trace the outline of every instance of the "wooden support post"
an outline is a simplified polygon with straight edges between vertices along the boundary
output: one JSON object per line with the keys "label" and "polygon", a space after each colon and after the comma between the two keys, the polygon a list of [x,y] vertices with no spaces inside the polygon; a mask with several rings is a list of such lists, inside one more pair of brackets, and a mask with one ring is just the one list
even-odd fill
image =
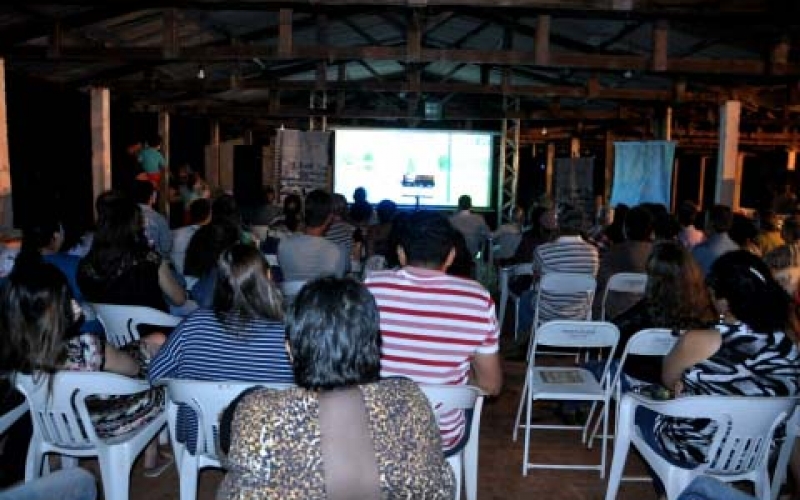
{"label": "wooden support post", "polygon": [[790,40],[786,37],[784,37],[773,47],[770,53],[770,73],[774,75],[783,75],[786,71],[786,66],[789,61],[789,55],[791,48]]}
{"label": "wooden support post", "polygon": [[651,66],[653,71],[666,71],[668,68],[668,22],[665,20],[657,20],[653,28],[653,45],[652,62]]}
{"label": "wooden support post", "polygon": [[579,158],[581,149],[580,142],[580,138],[576,137],[572,137],[570,140],[570,158]]}
{"label": "wooden support post", "polygon": [[796,167],[796,162],[797,150],[793,149],[787,150],[787,159],[786,170],[791,172],[795,171]]}
{"label": "wooden support post", "polygon": [[53,58],[59,58],[61,55],[61,49],[63,45],[63,28],[61,20],[55,20],[52,31],[50,36],[48,50],[48,57]]}
{"label": "wooden support post", "polygon": [[292,9],[280,9],[279,14],[279,26],[278,49],[279,57],[290,58],[293,50],[292,41],[293,43],[292,20],[293,13]]}
{"label": "wooden support post", "polygon": [[166,165],[161,178],[161,184],[159,188],[159,209],[169,221],[169,179],[171,174],[170,151],[170,114],[165,110],[160,110],[158,116],[158,133],[162,140],[161,153],[165,159]]}
{"label": "wooden support post", "polygon": [[701,211],[703,208],[705,189],[705,182],[706,172],[708,161],[708,157],[706,156],[701,157],[699,177],[699,190],[697,202],[697,206]]}
{"label": "wooden support post", "polygon": [[[346,103],[346,92],[344,88],[340,88],[337,92],[336,103],[336,112],[341,113],[344,111]],[[346,62],[341,62],[338,66],[337,82],[344,83],[347,79],[347,69]]]}
{"label": "wooden support post", "polygon": [[173,59],[178,57],[179,47],[177,9],[172,8],[164,10],[163,21],[162,50],[164,59]]}
{"label": "wooden support post", "polygon": [[7,115],[6,104],[5,79],[5,60],[0,57],[0,229],[12,229],[14,225],[13,215],[12,196],[12,188],[10,172],[10,166],[8,142]]}
{"label": "wooden support post", "polygon": [[546,14],[540,14],[537,18],[536,25],[534,55],[534,65],[548,65],[550,61],[550,47],[549,43],[550,39],[550,28],[551,16]]}
{"label": "wooden support post", "polygon": [[416,10],[412,10],[409,15],[407,31],[407,44],[406,48],[407,54],[405,59],[409,62],[419,62],[421,57],[422,28],[421,25],[422,23],[420,11]]}
{"label": "wooden support post", "polygon": [[740,205],[741,191],[741,185],[744,162],[746,158],[747,154],[743,152],[739,152],[736,156],[736,168],[734,181],[734,203],[732,206],[732,210],[738,210],[742,207]]}
{"label": "wooden support post", "polygon": [[672,174],[671,184],[670,199],[670,210],[673,215],[676,211],[678,180],[680,163],[678,158],[675,158],[674,162],[674,166]]}
{"label": "wooden support post", "polygon": [[206,180],[212,189],[219,186],[219,181],[220,175],[219,171],[220,165],[220,127],[218,119],[213,119],[210,123],[210,143],[206,149],[206,154],[205,163],[206,167],[205,172]]}
{"label": "wooden support post", "polygon": [[737,101],[728,101],[720,106],[719,133],[719,142],[715,202],[727,205],[733,208],[739,204],[736,195],[738,191],[736,183],[737,175],[739,128],[741,109],[741,103]]}
{"label": "wooden support post", "polygon": [[614,162],[615,158],[614,153],[614,146],[613,133],[611,130],[607,130],[605,136],[605,157],[604,180],[604,189],[603,193],[604,199],[604,205],[609,203],[611,195],[611,189],[613,184],[614,166]]}
{"label": "wooden support post", "polygon": [[94,201],[103,192],[111,189],[111,149],[110,126],[110,93],[107,87],[92,87],[90,93],[90,114],[92,157],[92,192]]}
{"label": "wooden support post", "polygon": [[664,140],[670,141],[672,138],[672,123],[673,111],[671,106],[667,106],[665,112],[663,132],[664,132]]}
{"label": "wooden support post", "polygon": [[552,198],[553,190],[553,182],[554,166],[556,149],[554,143],[548,143],[546,150],[546,168],[545,177],[546,181],[545,192],[548,198]]}

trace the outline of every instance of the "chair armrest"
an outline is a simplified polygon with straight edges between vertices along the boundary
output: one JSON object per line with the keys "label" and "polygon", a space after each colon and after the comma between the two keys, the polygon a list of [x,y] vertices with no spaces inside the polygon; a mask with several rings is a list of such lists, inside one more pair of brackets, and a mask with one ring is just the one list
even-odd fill
{"label": "chair armrest", "polygon": [[84,397],[96,395],[108,395],[119,396],[134,395],[152,389],[152,386],[145,380],[131,378],[126,376],[112,373],[85,372],[86,380],[81,382],[81,392]]}

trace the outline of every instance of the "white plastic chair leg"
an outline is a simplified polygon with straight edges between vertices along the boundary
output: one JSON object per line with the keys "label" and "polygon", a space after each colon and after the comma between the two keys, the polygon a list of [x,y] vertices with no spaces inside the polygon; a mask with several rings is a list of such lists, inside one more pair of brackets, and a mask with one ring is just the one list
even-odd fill
{"label": "white plastic chair leg", "polygon": [[25,470],[25,481],[27,482],[41,476],[42,471],[42,466],[44,455],[40,450],[35,440],[31,440],[27,454]]}
{"label": "white plastic chair leg", "polygon": [[198,461],[196,456],[191,456],[187,451],[184,455],[184,460],[182,460],[180,478],[180,500],[196,500],[199,476]]}
{"label": "white plastic chair leg", "polygon": [[[454,472],[456,481],[455,480],[456,491],[455,500],[461,500],[462,478],[463,473],[462,458],[463,451],[447,458],[447,461],[450,465]],[[181,500],[189,500],[182,497]]]}
{"label": "white plastic chair leg", "polygon": [[[630,446],[630,438],[626,431],[622,432],[618,432],[614,443],[614,447],[605,500],[616,500]],[[619,421],[617,425],[620,430],[632,429],[633,422],[629,415],[618,415]]]}
{"label": "white plastic chair leg", "polygon": [[[464,488],[467,500],[477,500],[477,483],[478,479],[477,475],[478,467],[478,451],[477,446],[472,447],[468,444],[465,448],[463,454],[463,464]],[[471,439],[477,439],[479,436],[471,436]]]}
{"label": "white plastic chair leg", "polygon": [[100,467],[105,500],[128,500],[129,496],[131,467],[132,460],[127,451],[127,450],[118,449],[113,452],[107,451],[101,451],[98,455],[98,460]]}

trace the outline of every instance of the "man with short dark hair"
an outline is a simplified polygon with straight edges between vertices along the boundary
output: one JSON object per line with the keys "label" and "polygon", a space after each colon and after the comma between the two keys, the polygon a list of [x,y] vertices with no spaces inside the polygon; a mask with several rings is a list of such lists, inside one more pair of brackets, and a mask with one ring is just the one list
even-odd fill
{"label": "man with short dark hair", "polygon": [[[429,211],[419,211],[410,215],[400,235],[400,243],[396,249],[401,266],[398,270],[376,271],[367,276],[365,284],[375,297],[380,311],[380,325],[382,341],[381,377],[406,376],[420,383],[459,385],[473,383],[491,395],[499,393],[502,385],[502,372],[498,351],[498,329],[493,301],[488,291],[475,281],[445,274],[455,257],[454,230],[444,215]],[[465,441],[465,417],[459,412],[440,415],[443,446],[451,452]]]}
{"label": "man with short dark hair", "polygon": [[211,219],[211,204],[210,200],[203,198],[198,198],[191,202],[189,206],[189,224],[183,227],[178,228],[172,231],[172,244],[171,258],[176,270],[183,275],[185,257],[187,249],[192,237],[200,227],[209,223]]}
{"label": "man with short dark hair", "polygon": [[689,250],[690,250],[705,240],[705,234],[700,230],[695,227],[695,222],[698,210],[696,205],[691,200],[686,200],[679,206],[677,214],[679,223],[681,227],[678,238],[682,245]]}
{"label": "man with short dark hair", "polygon": [[343,277],[346,269],[347,256],[340,246],[323,237],[333,218],[332,196],[327,192],[318,189],[312,191],[306,196],[304,205],[305,225],[303,234],[296,233],[283,238],[278,247],[278,261],[285,281],[306,281],[326,275],[334,275],[338,277]]}
{"label": "man with short dark hair", "polygon": [[156,250],[163,258],[169,258],[172,247],[172,235],[169,228],[169,225],[165,217],[152,208],[156,202],[156,192],[153,186],[149,181],[141,180],[134,181],[132,197],[141,209],[144,222],[144,228],[145,234],[154,250]]}
{"label": "man with short dark hair", "polygon": [[711,231],[706,241],[696,246],[692,250],[692,254],[702,269],[704,274],[708,274],[712,264],[719,256],[730,251],[739,249],[739,247],[730,237],[728,233],[731,227],[733,216],[731,209],[725,205],[718,204],[713,206],[710,212],[710,219]]}
{"label": "man with short dark hair", "polygon": [[[582,234],[586,221],[585,216],[582,211],[575,209],[568,209],[557,216],[558,236],[554,241],[540,245],[535,249],[533,263],[534,277],[538,280],[542,275],[554,272],[587,274],[596,277],[599,265],[598,249],[583,239]],[[575,317],[576,311],[583,311],[583,295],[576,297],[560,295],[556,297],[542,297],[539,304],[540,322],[556,319],[582,319]],[[524,292],[520,297],[519,327],[524,339],[529,339],[535,313],[534,306],[536,292],[535,288]]]}
{"label": "man with short dark hair", "polygon": [[455,229],[462,233],[465,239],[467,247],[473,257],[483,248],[484,243],[491,234],[491,232],[483,217],[471,211],[472,205],[472,201],[470,195],[461,195],[458,201],[458,212],[450,217],[450,222]]}

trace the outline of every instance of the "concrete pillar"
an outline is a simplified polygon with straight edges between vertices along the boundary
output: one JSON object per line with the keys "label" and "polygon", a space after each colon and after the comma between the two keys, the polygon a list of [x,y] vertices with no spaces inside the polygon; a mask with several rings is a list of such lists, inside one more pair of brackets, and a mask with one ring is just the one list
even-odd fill
{"label": "concrete pillar", "polygon": [[111,150],[110,127],[110,90],[105,87],[92,87],[90,94],[90,101],[91,115],[90,119],[92,152],[92,191],[94,200],[103,192],[111,189]]}
{"label": "concrete pillar", "polygon": [[4,59],[0,57],[0,229],[9,229],[13,227],[14,223],[13,216],[12,191],[8,142],[7,117],[6,105],[5,82],[5,70]]}
{"label": "concrete pillar", "polygon": [[717,175],[715,193],[715,202],[736,208],[738,204],[739,187],[737,183],[737,168],[739,161],[738,153],[739,127],[741,111],[741,103],[737,101],[728,101],[720,106],[719,148],[718,153]]}

